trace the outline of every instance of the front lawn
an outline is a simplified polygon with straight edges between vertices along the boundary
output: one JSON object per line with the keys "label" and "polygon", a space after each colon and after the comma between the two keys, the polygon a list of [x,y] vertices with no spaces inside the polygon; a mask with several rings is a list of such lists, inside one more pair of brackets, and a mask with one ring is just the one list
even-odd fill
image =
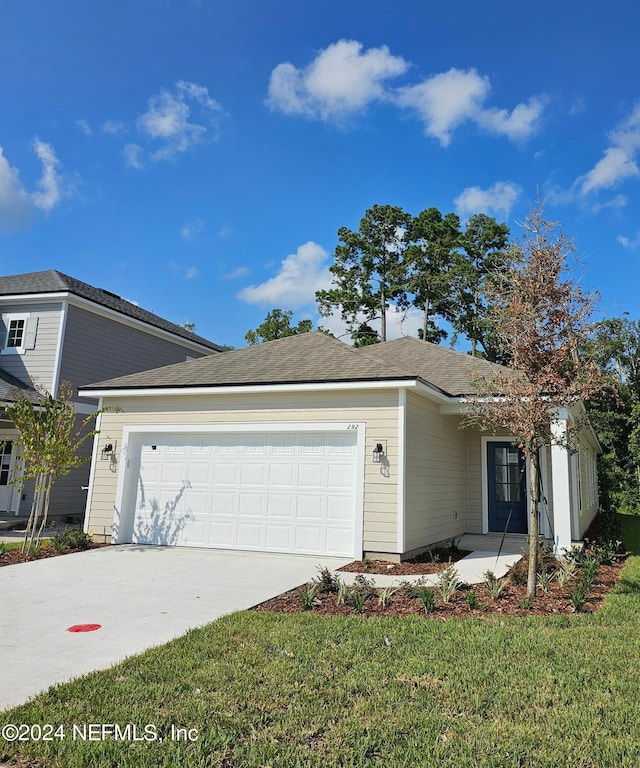
{"label": "front lawn", "polygon": [[[0,715],[1,723],[63,724],[54,740],[0,744],[0,759],[25,759],[24,765],[134,768],[138,766],[271,766],[281,768],[292,766],[534,766],[637,766],[640,762],[640,724],[636,708],[640,697],[640,557],[630,557],[619,584],[598,613],[553,617],[462,619],[333,617],[244,612],[231,615],[113,668],[55,688],[26,705]],[[171,725],[197,732],[172,731],[182,739],[171,740]],[[104,740],[100,728],[88,729],[88,724],[108,725]],[[114,737],[114,723],[118,725],[125,741]]]}

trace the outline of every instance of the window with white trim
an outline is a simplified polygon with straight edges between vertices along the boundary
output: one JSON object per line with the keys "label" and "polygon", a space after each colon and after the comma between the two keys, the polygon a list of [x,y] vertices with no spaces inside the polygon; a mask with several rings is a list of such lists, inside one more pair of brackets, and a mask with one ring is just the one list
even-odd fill
{"label": "window with white trim", "polygon": [[37,317],[31,317],[30,313],[14,314],[5,314],[2,318],[3,323],[2,334],[2,338],[0,346],[0,354],[24,354],[25,350],[34,348],[37,328]]}

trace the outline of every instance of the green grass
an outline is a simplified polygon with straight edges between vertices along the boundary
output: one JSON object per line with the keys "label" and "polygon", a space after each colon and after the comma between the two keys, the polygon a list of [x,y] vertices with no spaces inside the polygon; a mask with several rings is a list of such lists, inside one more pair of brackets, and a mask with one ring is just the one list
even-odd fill
{"label": "green grass", "polygon": [[[200,766],[242,767],[337,766],[465,766],[634,767],[640,764],[640,719],[636,713],[640,694],[640,557],[631,557],[616,588],[598,614],[542,618],[439,621],[421,616],[404,619],[322,618],[310,612],[290,616],[239,612],[108,670],[51,689],[31,703],[0,715],[0,723],[64,724],[65,740],[7,745],[0,741],[0,761],[23,756],[36,759],[41,766],[77,767]],[[72,724],[111,723],[155,726],[163,742],[105,741],[85,742],[72,738]],[[170,741],[170,725],[198,729],[196,741]]]}

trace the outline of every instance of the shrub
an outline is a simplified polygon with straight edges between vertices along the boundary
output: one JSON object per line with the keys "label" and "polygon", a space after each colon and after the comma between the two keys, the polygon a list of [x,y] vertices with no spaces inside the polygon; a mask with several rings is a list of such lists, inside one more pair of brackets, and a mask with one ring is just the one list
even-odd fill
{"label": "shrub", "polygon": [[54,535],[51,540],[51,543],[56,552],[60,553],[71,550],[86,550],[90,548],[91,544],[91,536],[80,529],[65,526],[63,530]]}
{"label": "shrub", "polygon": [[556,579],[559,585],[563,586],[572,578],[576,571],[576,561],[573,559],[565,559],[560,562],[560,567],[556,573]]}
{"label": "shrub", "polygon": [[379,593],[378,600],[379,605],[384,609],[391,603],[391,599],[397,590],[396,588],[390,587],[386,587]]}
{"label": "shrub", "polygon": [[417,598],[418,596],[417,589],[426,585],[426,578],[422,576],[412,581],[410,580],[401,580],[399,583],[399,587],[408,598]]}
{"label": "shrub", "polygon": [[338,576],[332,572],[329,568],[318,566],[317,570],[319,571],[318,576],[313,579],[313,583],[316,585],[318,592],[325,594],[330,593],[337,593],[339,589],[340,580]]}
{"label": "shrub", "polygon": [[467,606],[470,611],[475,610],[478,606],[478,598],[476,589],[472,589],[466,593],[466,598]]}
{"label": "shrub", "polygon": [[554,578],[555,574],[549,571],[537,573],[537,584],[544,593],[548,594],[550,591],[550,586]]}

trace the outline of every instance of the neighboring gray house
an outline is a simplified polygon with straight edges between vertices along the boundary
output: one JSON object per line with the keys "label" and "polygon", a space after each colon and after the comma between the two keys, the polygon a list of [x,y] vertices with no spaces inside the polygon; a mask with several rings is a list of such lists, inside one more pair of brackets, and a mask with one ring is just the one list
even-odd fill
{"label": "neighboring gray house", "polygon": [[[478,375],[490,375],[497,367],[486,361],[409,337],[356,349],[320,333],[312,332],[84,387],[80,395],[96,398],[111,409],[101,414],[90,485],[86,524],[98,540],[354,557],[375,556],[400,560],[439,542],[468,533],[527,536],[528,467],[509,434],[459,428]],[[595,458],[601,448],[586,422],[575,451],[568,452],[560,442],[541,451],[541,476],[545,499],[540,505],[541,531],[558,552],[583,536],[599,508]],[[558,413],[551,427],[557,435],[583,424],[584,408],[579,406]],[[101,459],[106,445],[117,446],[108,462]]]}
{"label": "neighboring gray house", "polygon": [[[79,387],[103,378],[129,374],[164,365],[181,362],[223,351],[221,347],[108,291],[94,287],[54,270],[0,277],[0,406],[15,399],[16,389],[33,399],[38,397],[34,387],[43,388],[56,397],[62,381],[70,382],[76,394]],[[29,513],[32,492],[28,484],[22,489],[10,480],[15,476],[17,465],[16,431],[10,421],[0,413],[0,512],[23,516]],[[49,513],[79,517],[84,512],[89,474],[88,464],[55,482]],[[75,401],[79,419],[97,410],[97,401]],[[86,443],[87,455],[91,449],[91,440]]]}

